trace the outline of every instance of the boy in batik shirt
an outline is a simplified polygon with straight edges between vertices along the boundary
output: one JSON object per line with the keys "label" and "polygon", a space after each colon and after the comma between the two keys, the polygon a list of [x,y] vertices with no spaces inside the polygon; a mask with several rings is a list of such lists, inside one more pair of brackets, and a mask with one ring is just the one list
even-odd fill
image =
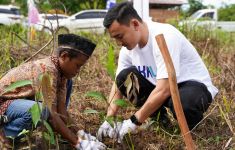
{"label": "boy in batik shirt", "polygon": [[[58,133],[72,145],[78,149],[105,149],[105,145],[97,140],[96,138],[87,133],[84,133],[87,139],[81,139],[75,134],[80,130],[76,127],[67,127],[68,122],[72,121],[66,109],[68,104],[72,86],[72,77],[76,76],[79,73],[80,67],[84,65],[91,55],[96,46],[96,45],[87,39],[74,34],[62,34],[58,36],[58,47],[55,55],[42,59],[26,63],[10,70],[0,81],[0,93],[4,93],[0,95],[0,115],[5,115],[7,119],[3,125],[0,133],[4,143],[7,142],[6,136],[16,137],[24,129],[31,129],[32,123],[32,119],[29,110],[36,102],[34,101],[36,93],[39,89],[40,84],[39,80],[39,76],[48,73],[52,81],[52,87],[49,96],[53,101],[51,110],[47,109],[48,108],[42,110],[42,118],[48,119],[54,130]],[[27,85],[8,92],[4,92],[5,88],[16,81],[20,81],[23,80],[30,80],[33,84]]]}

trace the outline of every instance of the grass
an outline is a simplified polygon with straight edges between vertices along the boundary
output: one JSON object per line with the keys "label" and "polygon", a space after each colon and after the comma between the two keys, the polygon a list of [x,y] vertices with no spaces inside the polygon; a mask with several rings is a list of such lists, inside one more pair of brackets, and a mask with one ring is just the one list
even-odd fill
{"label": "grass", "polygon": [[[204,119],[200,122],[198,127],[191,131],[194,140],[198,149],[214,150],[220,149],[233,150],[235,146],[235,73],[235,51],[234,47],[235,43],[235,33],[228,33],[221,31],[208,31],[201,28],[192,30],[184,29],[180,29],[190,40],[197,49],[199,53],[202,57],[211,75],[213,82],[220,91],[206,113]],[[113,60],[117,65],[118,54],[120,49],[108,35],[100,35],[84,33],[78,33],[89,38],[98,44],[94,54],[82,69],[80,73],[74,80],[73,93],[69,111],[79,127],[95,135],[103,120],[107,107],[105,102],[92,99],[85,96],[88,91],[98,91],[103,93],[107,97],[110,91],[112,84],[112,71],[108,71],[107,66],[115,70],[115,65],[111,64]],[[23,39],[27,41],[27,30],[17,27],[0,27],[1,34],[0,37],[0,62],[1,66],[0,71],[0,76],[4,74],[7,70],[20,64],[48,42],[51,36],[37,31],[35,39],[30,42],[35,49],[31,48],[16,36],[13,32],[20,36]],[[138,133],[131,135],[131,142],[122,144],[118,144],[109,139],[105,139],[105,143],[111,149],[116,149],[155,150],[153,149],[167,150],[184,149],[185,146],[176,121],[172,119],[174,126],[170,130],[162,128],[157,122],[153,122],[147,129],[141,129]],[[127,107],[120,112],[124,118],[128,118],[132,113],[137,110],[133,107]],[[40,58],[50,54],[53,44],[51,44],[35,57]],[[90,108],[100,113],[82,113]],[[110,49],[115,51],[111,54]],[[60,149],[67,149],[61,146]],[[112,60],[107,58],[112,56]]]}

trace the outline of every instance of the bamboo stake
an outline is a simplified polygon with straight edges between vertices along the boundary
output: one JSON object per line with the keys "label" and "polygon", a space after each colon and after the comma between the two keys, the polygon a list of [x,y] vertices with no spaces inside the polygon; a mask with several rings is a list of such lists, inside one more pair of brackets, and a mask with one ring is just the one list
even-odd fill
{"label": "bamboo stake", "polygon": [[190,132],[189,131],[189,130],[185,117],[182,107],[180,99],[179,94],[177,83],[176,75],[172,60],[169,53],[165,40],[163,34],[160,34],[155,37],[156,40],[161,52],[167,69],[168,75],[168,80],[169,80],[171,96],[172,98],[175,111],[179,126],[181,130],[181,133],[183,137],[185,143],[188,150],[195,150],[195,146]]}

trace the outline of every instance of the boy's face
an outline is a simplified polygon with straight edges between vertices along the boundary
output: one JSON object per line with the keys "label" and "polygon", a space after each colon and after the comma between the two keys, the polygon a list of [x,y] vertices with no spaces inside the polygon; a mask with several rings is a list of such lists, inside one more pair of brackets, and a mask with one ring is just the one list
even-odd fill
{"label": "boy's face", "polygon": [[121,24],[115,20],[108,29],[108,33],[109,32],[111,37],[115,39],[119,46],[120,45],[125,47],[129,50],[133,49],[138,43],[139,43],[141,34],[140,35],[139,28],[139,21],[135,20],[137,19],[132,19],[130,22],[129,26],[124,24]]}
{"label": "boy's face", "polygon": [[79,54],[77,57],[71,58],[70,59],[67,52],[63,53],[62,53],[59,58],[60,66],[64,76],[68,79],[70,79],[77,75],[79,73],[80,69],[80,67],[84,65],[88,59],[89,57],[86,56],[82,54]]}

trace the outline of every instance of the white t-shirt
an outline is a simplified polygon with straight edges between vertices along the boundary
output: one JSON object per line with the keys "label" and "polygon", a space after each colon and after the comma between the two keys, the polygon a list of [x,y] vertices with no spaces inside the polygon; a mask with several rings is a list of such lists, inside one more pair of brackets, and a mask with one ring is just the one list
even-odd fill
{"label": "white t-shirt", "polygon": [[147,24],[149,32],[148,42],[142,49],[137,45],[132,50],[128,50],[126,47],[122,47],[119,55],[118,66],[116,73],[117,75],[122,70],[131,66],[136,66],[137,70],[148,80],[156,86],[158,79],[168,78],[168,74],[162,55],[155,39],[155,35],[163,34],[165,38],[167,46],[173,62],[176,74],[177,82],[178,83],[191,80],[192,81],[197,81],[205,84],[210,92],[213,99],[218,92],[218,89],[212,84],[210,76],[208,71],[206,67],[193,45],[186,39],[184,35],[171,25],[149,21]]}

